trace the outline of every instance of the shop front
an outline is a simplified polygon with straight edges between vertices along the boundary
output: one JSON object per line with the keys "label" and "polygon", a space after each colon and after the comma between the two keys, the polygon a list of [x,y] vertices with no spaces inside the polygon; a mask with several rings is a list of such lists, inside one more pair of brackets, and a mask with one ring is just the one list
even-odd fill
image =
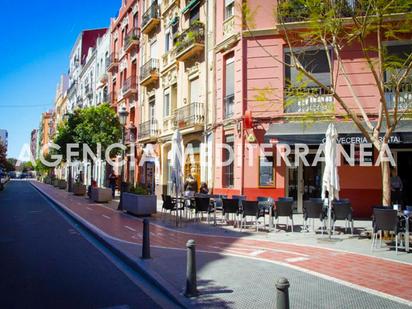
{"label": "shop front", "polygon": [[[321,197],[322,187],[322,179],[324,164],[322,157],[317,156],[325,140],[325,133],[329,122],[319,122],[312,124],[306,124],[295,122],[289,123],[275,123],[270,125],[265,135],[265,142],[270,143],[274,146],[275,153],[285,145],[290,149],[287,162],[281,162],[275,169],[275,178],[280,178],[276,187],[284,189],[283,196],[293,197],[297,211],[301,212],[305,200]],[[337,122],[336,127],[339,134],[338,141],[342,150],[338,171],[340,179],[340,198],[347,198],[351,200],[355,218],[369,218],[372,212],[372,206],[382,204],[382,194],[381,171],[379,165],[375,165],[379,155],[351,122]],[[396,165],[394,172],[398,174],[403,183],[402,198],[404,205],[412,205],[411,192],[412,187],[410,173],[412,165],[412,121],[402,121],[389,141],[389,146]],[[309,150],[304,159],[295,153],[302,151],[301,145],[307,145]],[[359,150],[362,149],[362,156]]]}

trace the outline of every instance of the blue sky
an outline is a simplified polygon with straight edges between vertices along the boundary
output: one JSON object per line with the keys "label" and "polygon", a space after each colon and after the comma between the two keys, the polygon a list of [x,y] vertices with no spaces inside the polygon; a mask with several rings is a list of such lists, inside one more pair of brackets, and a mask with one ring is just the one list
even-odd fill
{"label": "blue sky", "polygon": [[39,127],[40,117],[42,112],[52,108],[56,87],[60,74],[67,72],[69,55],[72,47],[79,33],[85,29],[108,27],[110,22],[110,17],[116,16],[122,0],[47,0],[29,1],[1,0],[0,9],[3,13],[0,22],[0,35],[2,42],[0,50],[0,128],[9,130],[9,157],[17,157],[23,144],[29,143],[31,129]]}

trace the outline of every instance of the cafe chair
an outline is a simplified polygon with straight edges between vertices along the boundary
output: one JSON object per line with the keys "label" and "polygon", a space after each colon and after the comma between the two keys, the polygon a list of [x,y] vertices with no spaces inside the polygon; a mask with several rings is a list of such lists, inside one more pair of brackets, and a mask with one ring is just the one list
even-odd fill
{"label": "cafe chair", "polygon": [[276,220],[275,227],[275,231],[279,222],[279,217],[286,217],[286,228],[287,230],[289,226],[288,222],[288,219],[291,219],[292,223],[291,228],[292,233],[293,231],[294,222],[293,219],[293,199],[291,200],[280,200],[280,199],[274,204],[276,204],[276,208],[274,212],[274,216]]}
{"label": "cafe chair", "polygon": [[382,244],[383,231],[395,232],[395,246],[396,254],[398,251],[398,242],[399,228],[399,224],[398,211],[391,209],[383,209],[375,208],[373,211],[373,215],[374,219],[373,223],[372,238],[371,250],[373,251],[374,248],[376,248],[378,240],[378,235],[380,239],[379,244],[381,248]]}
{"label": "cafe chair", "polygon": [[258,232],[259,231],[258,226],[259,228],[258,220],[259,222],[259,218],[263,217],[264,220],[263,223],[265,227],[265,213],[263,209],[259,209],[258,201],[248,201],[244,200],[246,201],[242,201],[242,207],[240,215],[241,215],[240,229],[242,230],[242,228],[246,226],[247,221],[247,217],[251,217],[254,219],[256,227],[256,231]]}

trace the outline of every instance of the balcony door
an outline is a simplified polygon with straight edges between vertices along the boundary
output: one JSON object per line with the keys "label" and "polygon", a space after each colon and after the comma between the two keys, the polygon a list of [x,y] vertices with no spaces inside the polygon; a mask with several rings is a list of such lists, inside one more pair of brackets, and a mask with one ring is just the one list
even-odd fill
{"label": "balcony door", "polygon": [[190,102],[188,103],[200,102],[200,98],[202,93],[202,88],[199,77],[194,79],[190,80]]}
{"label": "balcony door", "polygon": [[157,59],[157,41],[155,40],[150,43],[150,55],[151,59]]}

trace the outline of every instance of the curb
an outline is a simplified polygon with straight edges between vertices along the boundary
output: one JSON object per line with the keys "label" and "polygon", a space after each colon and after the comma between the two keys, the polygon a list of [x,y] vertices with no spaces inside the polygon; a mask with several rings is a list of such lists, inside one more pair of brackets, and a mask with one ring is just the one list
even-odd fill
{"label": "curb", "polygon": [[33,187],[36,190],[77,223],[85,229],[106,248],[110,250],[113,254],[122,260],[125,264],[138,273],[151,284],[155,286],[159,290],[170,300],[179,307],[186,308],[193,306],[189,301],[185,299],[177,293],[173,293],[174,288],[155,272],[148,270],[145,261],[137,260],[137,261],[133,259],[119,249],[103,236],[99,232],[96,227],[95,227],[86,220],[69,209],[63,204],[44,192],[30,181],[30,183]]}

